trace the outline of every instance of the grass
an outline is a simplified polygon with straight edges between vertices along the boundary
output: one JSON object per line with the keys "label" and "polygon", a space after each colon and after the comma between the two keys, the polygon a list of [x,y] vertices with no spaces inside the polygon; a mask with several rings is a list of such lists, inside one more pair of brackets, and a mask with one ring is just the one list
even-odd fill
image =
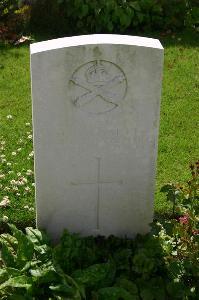
{"label": "grass", "polygon": [[[29,155],[32,150],[32,143],[31,138],[32,130],[31,125],[26,124],[31,122],[31,105],[30,86],[29,63],[29,50],[27,45],[20,48],[14,48],[1,46],[0,51],[0,113],[1,111],[0,120],[0,154],[1,160],[0,175],[6,175],[1,177],[1,185],[0,197],[8,196],[10,201],[9,208],[0,208],[0,216],[6,215],[12,221],[20,225],[27,225],[34,222],[35,216],[32,210],[34,203],[34,186],[32,186],[34,179],[31,175],[26,175],[27,170],[33,170],[33,158]],[[11,184],[11,180],[21,181],[21,185]],[[29,187],[31,191],[25,191]],[[14,190],[17,185],[18,190]],[[27,184],[24,178],[28,180]]]}
{"label": "grass", "polygon": [[198,49],[199,43],[198,36],[193,34],[188,33],[174,39],[166,39],[162,41],[165,48],[164,76],[163,85],[159,139],[159,144],[156,189],[156,199],[155,208],[157,212],[163,212],[169,208],[165,201],[165,195],[162,195],[159,191],[162,185],[170,181],[179,182],[185,182],[189,177],[189,164],[195,161],[199,158],[199,101],[199,64],[198,66],[199,54]]}
{"label": "grass", "polygon": [[[155,212],[161,214],[169,212],[170,207],[166,200],[164,195],[160,193],[161,186],[170,181],[178,182],[182,182],[188,179],[189,173],[188,165],[198,159],[199,139],[198,129],[199,121],[199,98],[198,100],[199,75],[197,63],[199,58],[198,45],[198,38],[196,33],[185,33],[174,37],[162,37],[160,38],[165,49],[165,58],[160,127],[155,200]],[[30,79],[29,64],[29,46],[22,46],[17,48],[1,45],[0,50],[0,110],[1,114],[0,119],[0,157],[1,161],[0,172],[1,181],[0,202],[4,198],[5,202],[10,202],[8,206],[0,208],[0,217],[8,216],[9,220],[21,227],[28,225],[33,225],[35,220],[34,203],[34,177],[31,173],[33,169],[32,142],[31,113]]]}

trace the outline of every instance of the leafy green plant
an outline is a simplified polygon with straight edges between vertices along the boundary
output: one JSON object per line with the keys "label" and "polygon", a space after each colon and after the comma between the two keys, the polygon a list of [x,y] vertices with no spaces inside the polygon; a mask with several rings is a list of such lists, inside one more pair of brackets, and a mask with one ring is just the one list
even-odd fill
{"label": "leafy green plant", "polygon": [[133,240],[111,236],[107,238],[103,237],[81,237],[77,234],[71,234],[65,230],[58,245],[52,245],[47,235],[43,232],[30,227],[26,228],[25,233],[19,230],[13,224],[8,224],[9,233],[4,233],[0,235],[1,254],[0,259],[0,298],[4,300],[13,299],[45,299],[52,300],[56,299],[85,300],[165,300],[172,299],[191,300],[198,299],[199,295],[198,281],[199,277],[198,256],[198,232],[198,187],[199,161],[190,166],[192,175],[191,179],[185,186],[173,185],[166,185],[163,190],[174,205],[173,214],[170,219],[159,222],[153,222],[151,232],[143,236],[139,235]]}
{"label": "leafy green plant", "polygon": [[26,228],[26,234],[19,230],[13,225],[9,225],[13,235],[7,234],[2,234],[0,239],[1,247],[1,260],[2,268],[0,274],[0,293],[1,299],[33,299],[32,297],[50,299],[52,295],[55,299],[59,299],[58,296],[63,294],[66,297],[74,297],[70,299],[84,299],[80,297],[83,293],[70,276],[67,275],[62,272],[58,265],[53,264],[52,253],[52,249],[45,234],[36,229],[30,228]]}
{"label": "leafy green plant", "polygon": [[[164,226],[160,225],[161,229],[159,233],[159,236],[166,254],[166,262],[170,276],[176,281],[169,287],[181,285],[186,286],[185,282],[189,282],[190,288],[187,287],[187,292],[189,296],[194,293],[199,275],[198,259],[199,249],[198,240],[199,242],[199,160],[194,164],[190,165],[192,178],[184,185],[174,184],[170,184],[163,187],[162,191],[167,193],[167,199],[173,203],[173,218],[166,222]],[[184,287],[182,290],[186,290]]]}
{"label": "leafy green plant", "polygon": [[196,26],[198,13],[197,5],[195,4],[193,0],[173,0],[169,1],[163,0],[141,0],[137,1],[123,0],[74,0],[76,1],[70,0],[42,0],[33,2],[31,23],[33,28],[45,30],[45,29],[56,34],[70,34],[91,33],[118,32],[122,33],[131,30],[142,30],[147,31],[153,29],[163,30],[168,29],[177,29],[187,26],[191,27]]}

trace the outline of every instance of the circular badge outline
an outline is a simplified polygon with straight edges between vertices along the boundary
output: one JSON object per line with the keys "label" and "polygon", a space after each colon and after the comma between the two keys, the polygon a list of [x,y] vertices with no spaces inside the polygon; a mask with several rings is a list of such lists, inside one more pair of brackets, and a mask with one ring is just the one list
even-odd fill
{"label": "circular badge outline", "polygon": [[[124,75],[125,89],[124,94],[121,98],[120,103],[126,96],[128,87],[128,83],[126,75],[121,67],[119,66],[115,63],[114,62],[102,59],[94,59],[96,60],[89,61],[81,65],[76,69],[75,70],[72,74],[71,78],[72,78],[74,74],[78,72],[81,68],[87,65],[87,64],[94,63],[97,61],[103,62],[107,63],[112,64],[117,68],[118,68],[123,75]],[[111,111],[117,108],[119,105],[116,107],[114,107],[108,110],[101,112],[96,112],[98,113],[92,112],[86,111],[90,114],[95,114],[95,115],[99,114],[103,114]],[[74,101],[72,101],[75,106],[80,109],[81,111],[86,112],[85,110],[83,110],[76,105],[74,103]],[[69,82],[73,80],[69,79]],[[76,85],[75,83],[72,84]]]}

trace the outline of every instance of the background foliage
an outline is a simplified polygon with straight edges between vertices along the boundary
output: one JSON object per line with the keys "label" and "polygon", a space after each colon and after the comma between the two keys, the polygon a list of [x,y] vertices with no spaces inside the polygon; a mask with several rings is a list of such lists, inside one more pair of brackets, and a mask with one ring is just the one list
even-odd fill
{"label": "background foliage", "polygon": [[0,0],[0,41],[2,40],[15,41],[19,37],[17,36],[29,31],[30,27],[31,8],[30,5],[29,5],[24,4],[25,2],[17,0]]}
{"label": "background foliage", "polygon": [[33,7],[32,12],[31,25],[32,27],[49,29],[49,28],[58,34],[69,33],[67,34],[74,33],[115,32],[122,32],[130,30],[160,30],[181,28],[187,26],[196,26],[199,18],[199,8],[197,8],[196,0],[141,0],[137,1],[119,0],[55,0],[42,0],[40,1],[35,1]]}
{"label": "background foliage", "polygon": [[199,21],[199,8],[197,5],[197,0],[138,0],[136,1],[126,0],[38,0],[0,0],[0,38],[2,34],[2,26],[6,26],[7,31],[14,31],[18,33],[27,33],[27,31],[36,32],[47,32],[53,35],[58,36],[75,34],[98,33],[120,33],[138,31],[144,32],[154,30],[162,31],[167,30],[175,30],[187,27],[197,28]]}

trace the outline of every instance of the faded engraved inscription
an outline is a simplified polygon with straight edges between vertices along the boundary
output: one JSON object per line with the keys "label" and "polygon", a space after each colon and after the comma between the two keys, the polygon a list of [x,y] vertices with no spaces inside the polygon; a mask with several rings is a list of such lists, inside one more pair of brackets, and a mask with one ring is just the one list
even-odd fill
{"label": "faded engraved inscription", "polygon": [[104,113],[112,110],[118,107],[120,103],[124,98],[126,93],[127,86],[127,82],[126,77],[123,71],[120,67],[113,63],[108,61],[102,60],[96,60],[84,64],[75,70],[70,79],[73,84],[73,101],[74,105],[82,110],[92,113],[97,114]]}

